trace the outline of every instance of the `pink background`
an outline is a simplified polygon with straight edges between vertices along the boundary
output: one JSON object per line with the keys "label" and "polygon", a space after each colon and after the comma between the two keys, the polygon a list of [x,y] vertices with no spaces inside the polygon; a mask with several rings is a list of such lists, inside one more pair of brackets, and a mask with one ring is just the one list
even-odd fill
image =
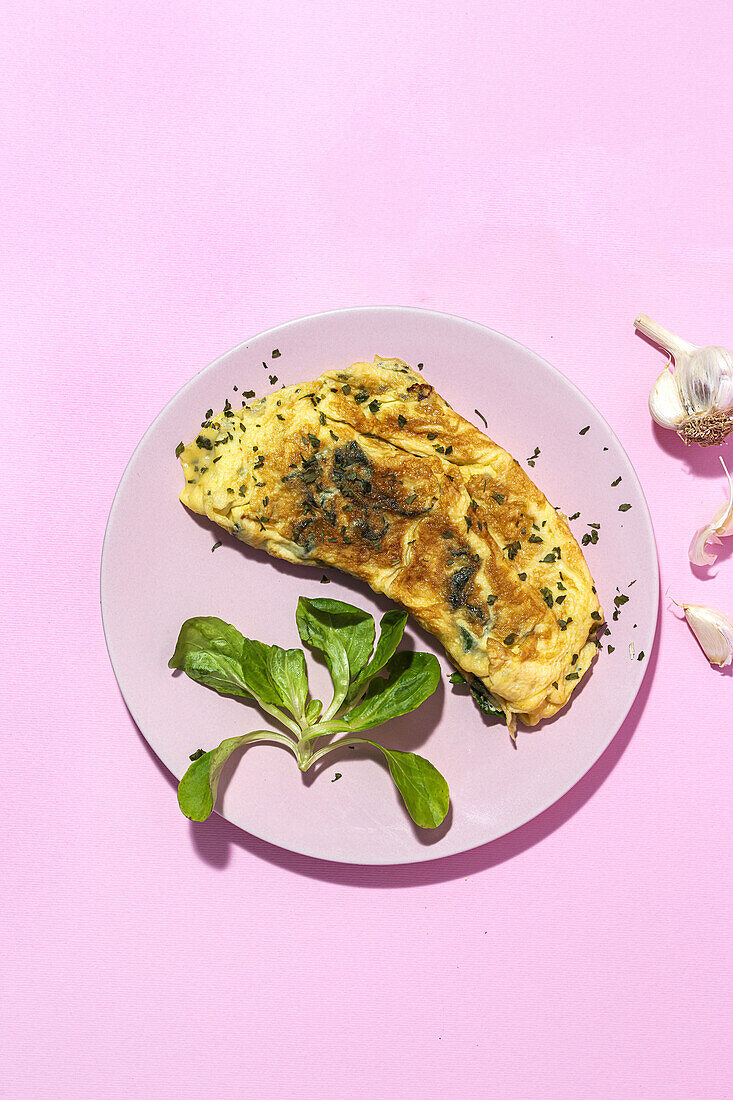
{"label": "pink background", "polygon": [[708,576],[686,564],[688,537],[723,498],[716,455],[690,451],[649,423],[645,396],[664,359],[632,333],[632,318],[642,309],[692,341],[733,343],[732,16],[724,3],[305,3],[9,3],[2,12],[2,385],[5,402],[5,705],[4,986],[1,1080],[12,1097],[396,1097],[413,1094],[515,1098],[722,1097],[730,1093],[731,676],[710,670],[685,626],[663,604],[659,638],[638,703],[610,749],[580,784],[540,818],[489,847],[432,864],[384,870],[325,865],[271,848],[216,820],[191,828],[178,813],[174,792],[127,715],[106,656],[99,617],[98,563],[107,512],[129,453],[157,411],[194,372],[238,341],[266,327],[315,310],[370,303],[413,304],[470,316],[528,344],[579,384],[615,428],[641,475],[657,529],[663,586],[679,598],[733,608],[731,545]]}

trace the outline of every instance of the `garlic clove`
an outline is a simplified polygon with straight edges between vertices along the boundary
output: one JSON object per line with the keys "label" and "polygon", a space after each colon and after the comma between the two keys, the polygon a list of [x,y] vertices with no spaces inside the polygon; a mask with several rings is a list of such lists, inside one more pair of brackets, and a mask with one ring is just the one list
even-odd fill
{"label": "garlic clove", "polygon": [[678,430],[687,418],[688,414],[683,404],[674,376],[669,370],[665,369],[655,382],[651,390],[649,398],[649,409],[653,418],[660,426],[673,430]]}
{"label": "garlic clove", "polygon": [[708,550],[707,543],[717,546],[722,545],[714,529],[709,524],[697,530],[691,542],[688,552],[688,556],[691,563],[699,567],[712,565],[717,559],[717,554]]}
{"label": "garlic clove", "polygon": [[675,378],[684,406],[689,409],[692,415],[703,416],[719,411],[730,414],[733,403],[733,353],[725,348],[715,346],[698,348],[691,354],[676,361]]}
{"label": "garlic clove", "polygon": [[728,666],[733,658],[733,619],[727,614],[705,606],[681,604],[688,623],[702,649],[710,663],[722,667]]}
{"label": "garlic clove", "polygon": [[716,513],[711,523],[718,535],[723,536],[733,534],[733,481],[724,461],[720,456],[720,461],[728,481],[729,491],[729,499],[727,504],[722,505],[720,509]]}
{"label": "garlic clove", "polygon": [[720,507],[710,523],[698,529],[693,537],[688,551],[689,561],[698,566],[712,565],[717,559],[717,554],[707,550],[706,544],[710,543],[717,546],[721,546],[720,537],[733,534],[733,481],[724,461],[721,456],[720,461],[728,481],[729,491],[729,501]]}

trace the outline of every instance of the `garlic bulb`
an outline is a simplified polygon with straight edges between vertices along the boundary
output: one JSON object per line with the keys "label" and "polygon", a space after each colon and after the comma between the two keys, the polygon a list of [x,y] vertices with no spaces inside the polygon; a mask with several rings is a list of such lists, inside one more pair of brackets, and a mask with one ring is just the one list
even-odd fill
{"label": "garlic bulb", "polygon": [[733,481],[724,461],[721,456],[720,460],[728,481],[729,491],[729,497],[728,502],[722,505],[715,514],[710,523],[698,529],[691,542],[688,554],[690,561],[697,566],[712,565],[717,559],[717,554],[707,550],[706,543],[710,543],[719,546],[721,537],[733,534]]}
{"label": "garlic bulb", "polygon": [[656,381],[650,393],[649,406],[652,417],[662,426],[676,431],[686,444],[695,442],[704,447],[723,444],[733,429],[733,352],[721,347],[698,347],[676,337],[642,313],[634,322],[635,328],[665,350],[675,361],[674,373],[665,369]]}
{"label": "garlic bulb", "polygon": [[677,605],[683,609],[687,621],[709,662],[722,667],[729,665],[733,657],[733,619],[727,614],[705,606],[688,604]]}

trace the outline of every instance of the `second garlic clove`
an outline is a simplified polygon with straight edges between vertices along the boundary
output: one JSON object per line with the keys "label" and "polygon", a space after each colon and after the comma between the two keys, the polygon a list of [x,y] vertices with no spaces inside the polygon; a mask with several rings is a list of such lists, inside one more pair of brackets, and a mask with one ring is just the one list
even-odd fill
{"label": "second garlic clove", "polygon": [[717,554],[707,549],[707,543],[716,546],[722,545],[719,538],[733,533],[733,481],[722,456],[720,460],[727,479],[729,492],[728,501],[719,508],[710,523],[700,528],[696,531],[689,548],[688,555],[691,562],[698,566],[709,566],[717,560]]}
{"label": "second garlic clove", "polygon": [[678,430],[687,418],[688,415],[683,404],[677,384],[673,375],[669,370],[665,369],[655,382],[651,390],[649,400],[649,409],[653,418],[660,426],[673,430]]}
{"label": "second garlic clove", "polygon": [[722,667],[728,666],[733,658],[733,619],[727,614],[705,606],[681,604],[688,623],[703,651],[710,663]]}

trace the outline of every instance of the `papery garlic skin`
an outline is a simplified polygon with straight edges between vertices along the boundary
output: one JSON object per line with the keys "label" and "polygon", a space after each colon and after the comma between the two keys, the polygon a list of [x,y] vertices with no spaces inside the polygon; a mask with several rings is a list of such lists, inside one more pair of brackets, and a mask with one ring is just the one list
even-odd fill
{"label": "papery garlic skin", "polygon": [[733,534],[733,480],[722,457],[721,456],[720,461],[728,481],[729,491],[729,500],[716,513],[711,523],[719,536],[724,536]]}
{"label": "papery garlic skin", "polygon": [[684,406],[694,415],[701,413],[708,414],[717,409],[730,412],[733,408],[733,352],[721,347],[704,347],[696,349],[688,356],[681,357],[679,362],[675,361],[675,377]]}
{"label": "papery garlic skin", "polygon": [[707,545],[722,546],[721,540],[710,526],[707,525],[698,529],[693,536],[688,552],[688,556],[691,563],[700,567],[709,566],[715,563],[717,559],[717,554],[707,549]]}
{"label": "papery garlic skin", "polygon": [[661,426],[675,430],[686,443],[695,442],[702,446],[721,445],[733,430],[733,352],[721,347],[697,347],[677,337],[642,313],[634,322],[636,328],[674,357],[675,367],[673,374],[665,370],[656,381],[651,391],[649,403],[651,415]]}
{"label": "papery garlic skin", "polygon": [[705,606],[681,604],[688,623],[702,649],[710,663],[722,667],[728,666],[733,658],[733,618],[725,613]]}
{"label": "papery garlic skin", "polygon": [[689,561],[698,566],[707,566],[713,564],[717,559],[717,554],[707,550],[706,544],[721,546],[721,537],[733,534],[733,481],[724,461],[721,456],[720,461],[728,481],[729,493],[729,501],[718,509],[710,523],[698,529],[694,535],[688,551]]}

